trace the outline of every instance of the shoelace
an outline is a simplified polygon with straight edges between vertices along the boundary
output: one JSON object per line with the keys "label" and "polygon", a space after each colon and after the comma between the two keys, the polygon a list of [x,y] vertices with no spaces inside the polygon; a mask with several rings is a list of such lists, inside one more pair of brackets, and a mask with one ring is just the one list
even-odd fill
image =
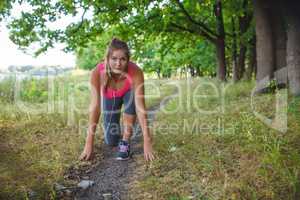
{"label": "shoelace", "polygon": [[128,145],[121,144],[119,147],[120,152],[127,152],[129,148]]}

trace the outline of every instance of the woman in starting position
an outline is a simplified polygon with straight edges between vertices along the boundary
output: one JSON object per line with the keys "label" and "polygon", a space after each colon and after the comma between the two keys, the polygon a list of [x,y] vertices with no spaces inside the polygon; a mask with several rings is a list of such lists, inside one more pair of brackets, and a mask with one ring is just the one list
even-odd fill
{"label": "woman in starting position", "polygon": [[[152,161],[154,158],[152,150],[152,141],[147,122],[147,113],[145,108],[144,89],[144,80],[143,71],[134,63],[130,61],[130,52],[128,46],[124,41],[114,38],[108,46],[104,62],[98,64],[96,68],[92,71],[91,78],[91,97],[88,132],[84,149],[80,157],[83,160],[88,160],[91,158],[93,151],[93,144],[95,132],[99,119],[101,111],[103,112],[104,133],[105,143],[112,147],[118,147],[117,160],[126,160],[130,158],[130,138],[132,134],[135,121],[137,116],[143,134],[144,148],[144,157],[146,161]],[[122,103],[124,104],[123,123],[123,133],[121,134],[120,120]]]}

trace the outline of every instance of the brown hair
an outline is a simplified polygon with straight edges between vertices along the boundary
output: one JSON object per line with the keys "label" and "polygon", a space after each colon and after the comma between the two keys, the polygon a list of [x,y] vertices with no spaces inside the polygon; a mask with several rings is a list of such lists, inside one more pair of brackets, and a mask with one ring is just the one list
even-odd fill
{"label": "brown hair", "polygon": [[105,91],[106,90],[108,85],[111,80],[112,76],[111,68],[109,65],[109,58],[114,50],[120,50],[120,49],[124,51],[125,55],[126,55],[127,61],[129,61],[130,55],[130,51],[128,46],[127,43],[117,38],[113,38],[107,48],[106,53],[104,60],[105,68],[104,86]]}

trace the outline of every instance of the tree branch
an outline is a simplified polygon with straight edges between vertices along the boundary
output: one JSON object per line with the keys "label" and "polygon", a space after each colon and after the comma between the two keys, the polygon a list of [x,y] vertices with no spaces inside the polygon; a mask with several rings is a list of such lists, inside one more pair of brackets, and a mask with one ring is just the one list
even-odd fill
{"label": "tree branch", "polygon": [[190,22],[194,24],[199,26],[202,30],[202,32],[206,32],[207,35],[209,35],[209,34],[216,38],[217,36],[217,34],[216,34],[204,24],[205,23],[195,21],[187,11],[184,7],[182,3],[178,0],[176,0],[176,2],[181,10],[182,12]]}
{"label": "tree branch", "polygon": [[141,30],[142,31],[144,30],[146,25],[152,22],[150,21],[153,20],[156,18],[161,18],[161,15],[157,14],[153,14],[155,15],[146,16],[145,19],[144,23],[140,23],[139,25],[139,23],[135,24],[137,21],[138,23],[138,20],[134,20],[131,22],[127,24],[127,25],[131,27],[132,26],[134,26],[136,30],[137,31]]}
{"label": "tree branch", "polygon": [[171,21],[170,25],[175,28],[179,29],[183,31],[189,32],[190,33],[197,34],[204,37],[210,41],[211,42],[215,44],[216,43],[216,39],[214,38],[213,38],[205,32],[204,32],[201,30],[196,30],[182,26],[179,25],[172,22]]}
{"label": "tree branch", "polygon": [[81,17],[81,20],[79,24],[76,28],[76,29],[73,30],[72,33],[76,33],[82,26],[84,21],[84,17],[88,9],[86,8],[85,8],[83,13]]}

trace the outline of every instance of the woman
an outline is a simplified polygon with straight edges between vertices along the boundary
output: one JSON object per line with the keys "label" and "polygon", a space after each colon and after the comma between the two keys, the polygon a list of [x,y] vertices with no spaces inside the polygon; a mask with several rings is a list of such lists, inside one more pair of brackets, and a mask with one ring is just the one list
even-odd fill
{"label": "woman", "polygon": [[[105,143],[110,146],[114,147],[118,146],[117,160],[126,160],[130,158],[130,138],[132,134],[134,124],[137,117],[143,133],[144,149],[144,157],[146,161],[152,161],[154,158],[152,150],[152,144],[151,137],[147,123],[147,115],[145,107],[144,90],[144,78],[142,70],[137,65],[130,61],[130,54],[129,49],[126,43],[118,39],[114,38],[108,46],[104,62],[97,65],[97,67],[92,71],[91,78],[91,99],[88,131],[85,146],[80,158],[83,160],[88,160],[91,158],[93,151],[93,144],[96,127],[99,120],[101,109],[103,113]],[[124,123],[122,136],[121,134],[120,121],[121,107],[124,103],[123,123]],[[100,107],[101,97],[102,99],[102,110]]]}

